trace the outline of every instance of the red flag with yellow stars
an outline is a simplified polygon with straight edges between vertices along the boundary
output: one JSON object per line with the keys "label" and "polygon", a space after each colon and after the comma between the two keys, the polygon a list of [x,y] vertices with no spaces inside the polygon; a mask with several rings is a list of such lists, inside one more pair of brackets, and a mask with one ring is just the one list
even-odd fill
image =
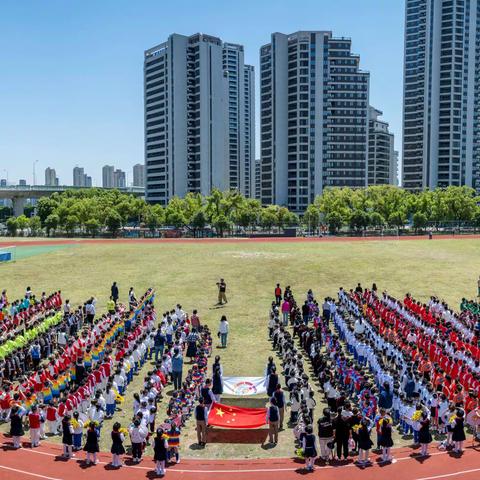
{"label": "red flag with yellow stars", "polygon": [[249,429],[258,428],[264,426],[267,422],[266,418],[267,408],[244,408],[233,406],[224,405],[219,403],[213,403],[212,407],[209,413],[208,420],[208,425],[226,428]]}

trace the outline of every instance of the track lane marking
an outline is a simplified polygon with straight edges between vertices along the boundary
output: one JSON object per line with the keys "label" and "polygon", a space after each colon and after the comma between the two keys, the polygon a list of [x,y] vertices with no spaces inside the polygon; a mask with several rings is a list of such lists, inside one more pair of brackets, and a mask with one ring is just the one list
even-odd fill
{"label": "track lane marking", "polygon": [[451,477],[453,476],[466,474],[475,472],[480,471],[480,467],[475,469],[465,470],[452,473],[436,475],[437,476],[433,476],[418,478],[414,480],[433,480],[443,478]]}
{"label": "track lane marking", "polygon": [[0,469],[2,469],[15,472],[24,474],[48,480],[64,480],[57,478],[43,475],[18,469],[12,467],[8,467],[3,465],[0,465]]}

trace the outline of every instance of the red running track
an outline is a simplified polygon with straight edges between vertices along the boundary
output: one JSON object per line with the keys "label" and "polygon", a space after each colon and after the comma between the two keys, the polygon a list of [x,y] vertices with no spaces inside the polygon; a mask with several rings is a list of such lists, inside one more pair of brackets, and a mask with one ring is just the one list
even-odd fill
{"label": "red running track", "polygon": [[[23,241],[3,239],[0,240],[0,246],[29,246],[82,244],[137,243],[148,243],[201,244],[234,243],[238,244],[259,243],[312,243],[347,242],[390,241],[427,240],[427,235],[407,236],[359,237],[337,237],[333,236],[321,237],[266,237],[244,238],[164,238],[158,239],[146,238],[90,239],[53,239],[29,240]],[[480,239],[480,234],[471,234],[467,235],[434,235],[432,240],[443,240]]]}
{"label": "red running track", "polygon": [[[480,449],[473,447],[470,440],[461,458],[431,446],[431,456],[425,459],[414,457],[411,448],[403,448],[393,449],[395,460],[393,464],[383,465],[378,463],[376,455],[372,455],[372,466],[362,468],[350,463],[327,466],[318,466],[313,474],[308,473],[304,470],[302,462],[291,459],[276,458],[257,460],[182,460],[180,464],[167,468],[167,477],[191,480],[214,480],[218,479],[239,480],[287,480],[296,479],[300,475],[307,475],[324,480],[347,480],[353,479],[378,480],[426,480],[449,479],[474,480],[480,478]],[[128,465],[118,469],[110,467],[111,455],[100,452],[97,466],[87,466],[84,462],[85,452],[77,452],[78,458],[66,460],[61,457],[62,445],[43,442],[39,448],[31,449],[28,443],[20,450],[12,450],[10,440],[4,437],[0,457],[0,480],[79,480],[86,479],[94,475],[101,475],[102,480],[132,480],[132,478],[156,478],[153,461],[147,456],[140,465]]]}

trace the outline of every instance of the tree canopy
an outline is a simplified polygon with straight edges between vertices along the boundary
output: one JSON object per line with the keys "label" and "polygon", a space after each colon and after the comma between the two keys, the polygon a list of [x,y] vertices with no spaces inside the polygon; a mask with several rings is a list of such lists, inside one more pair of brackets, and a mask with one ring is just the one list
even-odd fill
{"label": "tree canopy", "polygon": [[409,223],[417,230],[421,230],[431,223],[464,222],[480,226],[480,199],[470,187],[451,187],[414,193],[392,186],[384,185],[361,189],[341,188],[327,188],[307,208],[300,218],[284,206],[270,205],[262,206],[259,200],[246,198],[237,191],[222,192],[214,189],[209,196],[204,197],[197,193],[189,193],[183,198],[173,197],[166,206],[148,204],[142,199],[114,190],[88,189],[58,193],[39,199],[36,205],[36,216],[28,218],[24,215],[17,218],[9,218],[6,225],[10,235],[28,232],[34,234],[43,229],[48,235],[58,232],[69,235],[82,234],[93,236],[106,232],[114,236],[124,227],[139,226],[153,232],[162,226],[187,230],[193,236],[202,235],[206,230],[222,237],[227,232],[235,233],[251,231],[258,226],[269,231],[277,231],[300,222],[311,232],[323,225],[333,234],[345,227],[356,231],[381,227],[402,228]]}

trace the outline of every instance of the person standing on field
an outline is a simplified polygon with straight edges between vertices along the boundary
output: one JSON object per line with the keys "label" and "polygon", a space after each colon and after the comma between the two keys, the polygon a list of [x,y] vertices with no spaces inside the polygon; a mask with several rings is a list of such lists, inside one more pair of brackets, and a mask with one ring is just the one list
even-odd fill
{"label": "person standing on field", "polygon": [[31,407],[31,411],[28,416],[31,444],[32,449],[39,446],[40,440],[40,434],[41,418],[38,412],[36,404]]}
{"label": "person standing on field", "polygon": [[221,348],[226,348],[227,346],[227,339],[229,331],[229,325],[227,319],[225,315],[224,314],[221,318],[218,333],[219,336],[221,341]]}
{"label": "person standing on field", "polygon": [[271,398],[269,407],[267,409],[267,415],[266,419],[269,426],[269,443],[276,445],[278,442],[279,423],[280,419],[280,414],[279,409],[274,398]]}
{"label": "person standing on field", "polygon": [[218,304],[221,305],[228,303],[227,301],[226,292],[226,284],[223,278],[222,279],[221,277],[220,282],[217,282],[218,292]]}
{"label": "person standing on field", "polygon": [[174,350],[171,362],[172,362],[172,377],[175,390],[179,390],[182,385],[183,363],[183,357],[181,352],[179,348],[175,346]]}
{"label": "person standing on field", "polygon": [[130,287],[128,296],[129,298],[129,304],[130,310],[133,310],[137,305],[137,301],[133,287]]}
{"label": "person standing on field", "polygon": [[195,408],[195,415],[197,436],[198,444],[201,446],[206,446],[207,436],[208,409],[205,406],[204,402],[203,397],[200,397],[198,404]]}
{"label": "person standing on field", "polygon": [[119,298],[119,290],[116,282],[113,282],[112,286],[111,287],[111,296],[116,304]]}
{"label": "person standing on field", "polygon": [[275,297],[275,302],[277,306],[280,306],[282,298],[282,288],[281,290],[280,284],[277,283],[274,291]]}

